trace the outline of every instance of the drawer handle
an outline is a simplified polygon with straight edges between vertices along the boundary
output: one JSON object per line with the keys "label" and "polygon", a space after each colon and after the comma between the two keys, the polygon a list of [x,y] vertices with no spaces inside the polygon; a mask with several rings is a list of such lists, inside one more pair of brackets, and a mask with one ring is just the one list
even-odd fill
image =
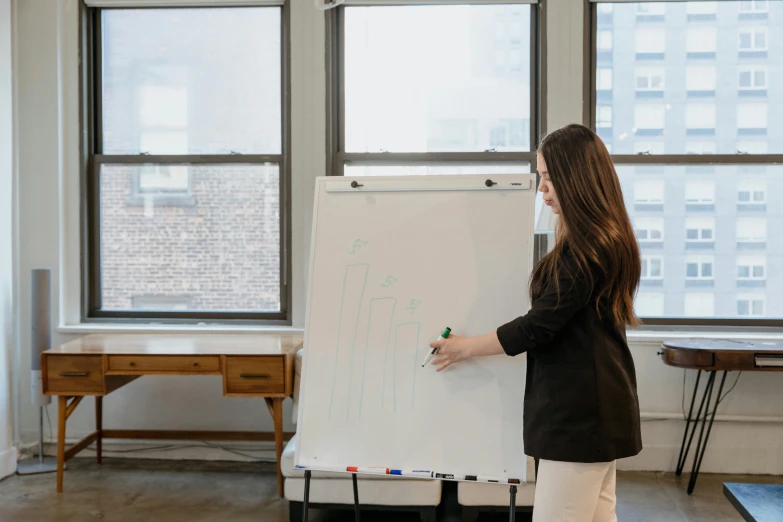
{"label": "drawer handle", "polygon": [[62,377],[86,377],[90,374],[87,372],[61,372],[58,374]]}
{"label": "drawer handle", "polygon": [[129,365],[131,367],[135,367],[136,365],[136,363],[134,362],[130,362]]}
{"label": "drawer handle", "polygon": [[240,378],[245,379],[268,379],[270,378],[270,374],[246,374],[242,373],[244,374],[240,374]]}
{"label": "drawer handle", "polygon": [[193,365],[195,367],[199,367],[199,363],[198,362],[194,362]]}

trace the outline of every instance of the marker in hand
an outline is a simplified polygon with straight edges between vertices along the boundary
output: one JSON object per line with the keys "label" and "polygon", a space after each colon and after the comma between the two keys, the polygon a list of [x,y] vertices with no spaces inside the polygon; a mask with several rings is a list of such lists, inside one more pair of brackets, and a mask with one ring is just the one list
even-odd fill
{"label": "marker in hand", "polygon": [[[433,355],[437,352],[438,348],[433,348],[427,355],[423,363],[422,362],[422,367],[425,367],[428,362],[432,359]],[[446,338],[450,335],[451,329],[447,327],[438,339],[438,341],[447,339]]]}

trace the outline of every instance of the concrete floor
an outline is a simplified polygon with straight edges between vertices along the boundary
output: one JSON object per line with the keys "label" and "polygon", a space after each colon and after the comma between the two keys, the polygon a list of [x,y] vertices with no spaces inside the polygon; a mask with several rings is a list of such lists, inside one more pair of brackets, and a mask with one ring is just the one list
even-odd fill
{"label": "concrete floor", "polygon": [[[272,464],[114,459],[105,459],[101,467],[91,459],[77,458],[70,461],[65,477],[65,493],[59,496],[55,491],[55,476],[51,474],[32,476],[11,476],[0,483],[0,522],[84,522],[88,521],[125,522],[284,522],[288,520],[287,502],[276,497],[276,479]],[[618,472],[618,517],[621,522],[723,522],[743,520],[722,495],[722,483],[726,481],[783,483],[783,477],[718,475],[701,474],[694,495],[688,496],[685,491],[686,477],[679,478],[670,473],[634,472]],[[442,521],[447,522],[460,521],[455,491],[450,486],[446,491]],[[309,519],[314,522],[350,522],[353,512],[341,512],[313,512]],[[398,513],[369,513],[362,518],[364,522],[396,521],[413,522],[419,518]],[[507,516],[493,515],[479,518],[482,522],[507,520]]]}

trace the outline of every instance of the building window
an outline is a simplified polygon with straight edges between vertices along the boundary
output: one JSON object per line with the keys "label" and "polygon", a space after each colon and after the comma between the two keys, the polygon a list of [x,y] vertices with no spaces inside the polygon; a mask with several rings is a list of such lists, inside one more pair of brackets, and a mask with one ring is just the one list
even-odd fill
{"label": "building window", "polygon": [[766,278],[766,257],[763,255],[742,255],[737,257],[736,276],[737,287],[761,287],[765,286]]}
{"label": "building window", "polygon": [[716,126],[716,107],[714,103],[693,103],[686,106],[686,134],[691,135],[703,136],[706,135],[714,135]]}
{"label": "building window", "polygon": [[635,68],[636,90],[637,97],[646,97],[651,98],[655,97],[659,98],[664,96],[664,77],[665,73],[663,68],[659,67],[639,67]]}
{"label": "building window", "polygon": [[717,1],[690,1],[686,3],[686,13],[688,17],[688,20],[698,21],[711,20],[715,20],[717,9]]}
{"label": "building window", "polygon": [[716,70],[715,66],[696,66],[690,65],[686,67],[686,89],[689,96],[714,96],[716,89]]}
{"label": "building window", "polygon": [[634,307],[635,313],[640,317],[662,317],[664,314],[664,294],[660,293],[639,292],[635,298]]}
{"label": "building window", "polygon": [[662,154],[664,151],[665,143],[662,141],[634,141],[634,154],[641,155],[651,155]]}
{"label": "building window", "polygon": [[768,12],[768,0],[739,0],[739,18],[742,20],[762,20],[767,18]]}
{"label": "building window", "polygon": [[737,297],[737,315],[740,317],[765,317],[765,296],[762,294],[739,294]]}
{"label": "building window", "polygon": [[738,46],[740,57],[765,57],[768,49],[768,35],[767,28],[763,27],[756,27],[754,28],[743,28],[739,30],[738,41]]}
{"label": "building window", "polygon": [[745,66],[738,69],[738,86],[740,95],[765,95],[767,88],[767,66]]}
{"label": "building window", "polygon": [[686,288],[703,287],[714,287],[714,256],[698,256],[690,255],[686,257],[686,271],[685,284]]}
{"label": "building window", "polygon": [[736,223],[736,236],[738,248],[764,248],[766,245],[767,233],[766,218],[762,217],[738,217]]}
{"label": "building window", "polygon": [[665,105],[636,105],[634,113],[634,131],[637,136],[655,136],[662,135],[665,126],[666,110]]}
{"label": "building window", "polygon": [[638,210],[662,210],[664,203],[665,181],[661,179],[643,179],[635,182],[635,205]]}
{"label": "building window", "polygon": [[637,239],[643,247],[662,243],[664,238],[664,222],[663,218],[655,218],[637,217],[635,220],[635,230]]}
{"label": "building window", "polygon": [[737,204],[738,210],[765,210],[766,204],[766,182],[762,179],[757,179],[753,180],[741,180],[738,185],[737,194]]}
{"label": "building window", "polygon": [[597,43],[599,52],[611,52],[613,43],[612,32],[611,30],[602,30],[604,29],[598,31],[598,39]]}
{"label": "building window", "polygon": [[687,141],[685,144],[685,153],[690,155],[703,154],[716,154],[716,143],[713,141]]}
{"label": "building window", "polygon": [[684,315],[687,317],[713,317],[715,314],[715,296],[711,293],[686,293],[684,299]]}
{"label": "building window", "polygon": [[157,319],[287,321],[290,317],[289,283],[286,279],[288,211],[285,197],[288,185],[287,108],[283,95],[288,85],[283,42],[285,17],[283,5],[254,7],[101,9],[89,7],[83,28],[85,38],[95,35],[94,56],[85,56],[85,63],[94,63],[95,89],[83,89],[83,102],[97,118],[85,118],[84,136],[89,136],[89,185],[95,187],[86,197],[90,233],[83,256],[88,262],[87,319]]}
{"label": "building window", "polygon": [[597,128],[612,128],[612,106],[605,105],[603,106],[599,106],[597,112]]}
{"label": "building window", "polygon": [[597,71],[597,91],[611,91],[613,86],[612,75],[612,68],[599,68]]}
{"label": "building window", "polygon": [[648,280],[663,280],[663,257],[659,255],[642,255],[642,263],[641,278],[643,281]]}
{"label": "building window", "polygon": [[686,232],[686,245],[690,247],[703,246],[712,247],[715,240],[715,222],[714,218],[700,218],[688,217],[685,222]]}
{"label": "building window", "polygon": [[640,19],[661,18],[665,16],[666,8],[665,4],[660,2],[640,2],[636,4],[636,14]]}
{"label": "building window", "polygon": [[712,180],[690,180],[686,182],[685,192],[686,210],[714,210],[715,198],[715,182]]}
{"label": "building window", "polygon": [[768,105],[763,103],[741,103],[737,105],[737,121],[738,135],[766,135],[768,122],[767,121]]}
{"label": "building window", "polygon": [[686,52],[688,58],[699,59],[704,59],[715,58],[717,45],[717,30],[713,27],[688,27],[686,34]]}
{"label": "building window", "polygon": [[665,55],[666,39],[666,31],[662,28],[638,28],[635,32],[635,51],[637,59],[663,59]]}

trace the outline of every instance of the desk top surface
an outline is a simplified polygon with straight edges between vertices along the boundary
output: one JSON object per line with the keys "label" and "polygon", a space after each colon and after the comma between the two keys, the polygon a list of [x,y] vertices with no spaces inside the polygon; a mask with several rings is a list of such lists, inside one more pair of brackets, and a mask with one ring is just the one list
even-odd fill
{"label": "desk top surface", "polygon": [[304,337],[297,334],[191,334],[93,334],[82,337],[46,351],[45,354],[96,354],[157,355],[275,355],[294,354],[301,345]]}
{"label": "desk top surface", "polygon": [[721,339],[679,339],[663,341],[663,347],[671,349],[704,350],[707,351],[734,351],[771,352],[783,352],[783,342],[757,342],[733,340]]}
{"label": "desk top surface", "polygon": [[778,522],[783,520],[783,484],[724,483],[724,494],[747,522]]}

